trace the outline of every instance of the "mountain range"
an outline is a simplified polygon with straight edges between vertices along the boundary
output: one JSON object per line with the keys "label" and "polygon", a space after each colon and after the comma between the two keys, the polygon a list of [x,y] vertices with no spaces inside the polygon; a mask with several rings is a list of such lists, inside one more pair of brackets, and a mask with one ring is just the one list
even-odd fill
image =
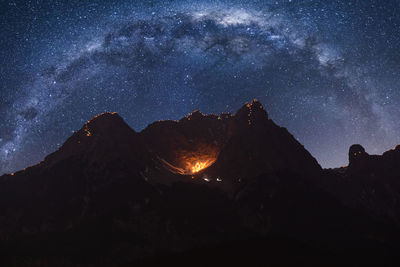
{"label": "mountain range", "polygon": [[354,265],[399,266],[398,250],[400,243],[400,146],[379,155],[369,155],[360,144],[349,147],[349,165],[338,169],[322,169],[316,160],[286,129],[274,124],[259,101],[244,104],[235,114],[205,115],[197,110],[178,121],[156,121],[140,132],[132,130],[117,113],[104,113],[93,118],[71,136],[61,147],[38,164],[12,174],[0,176],[0,262],[5,266],[156,266],[170,264],[177,266],[333,266]]}

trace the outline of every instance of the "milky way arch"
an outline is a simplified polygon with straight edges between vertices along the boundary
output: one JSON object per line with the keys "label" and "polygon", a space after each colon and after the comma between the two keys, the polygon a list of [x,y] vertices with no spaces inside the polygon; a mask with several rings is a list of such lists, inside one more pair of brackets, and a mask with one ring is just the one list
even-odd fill
{"label": "milky way arch", "polygon": [[[55,149],[75,130],[91,117],[105,111],[118,111],[134,129],[141,130],[150,122],[161,119],[177,119],[195,109],[208,113],[233,112],[245,102],[257,98],[264,104],[271,117],[283,126],[288,127],[324,166],[335,166],[345,163],[347,146],[354,142],[362,142],[373,152],[380,152],[400,141],[397,136],[399,125],[393,122],[396,115],[400,113],[394,106],[392,91],[380,83],[382,75],[372,75],[378,67],[366,64],[342,41],[336,41],[328,32],[321,30],[321,21],[309,14],[306,19],[293,15],[310,7],[286,1],[285,5],[258,7],[251,5],[242,6],[238,4],[200,5],[156,5],[134,14],[124,15],[107,14],[108,21],[103,28],[92,33],[83,33],[72,47],[61,46],[53,49],[58,53],[44,53],[44,60],[20,89],[20,94],[7,109],[0,136],[0,172],[9,172],[36,162]],[[347,14],[336,11],[337,20],[346,19]],[[389,87],[394,76],[389,74]]]}

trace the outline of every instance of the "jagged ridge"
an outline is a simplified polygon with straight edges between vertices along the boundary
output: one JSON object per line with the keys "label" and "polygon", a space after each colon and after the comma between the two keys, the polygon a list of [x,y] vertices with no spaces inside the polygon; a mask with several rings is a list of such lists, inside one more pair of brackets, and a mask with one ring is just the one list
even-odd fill
{"label": "jagged ridge", "polygon": [[[276,251],[277,255],[293,254],[301,248],[308,247],[315,253],[303,257],[306,262],[316,258],[319,265],[327,263],[318,259],[338,258],[338,265],[346,258],[347,263],[360,264],[360,258],[352,253],[360,248],[366,263],[391,263],[396,255],[390,249],[398,247],[398,228],[389,220],[380,221],[379,214],[395,214],[390,218],[399,218],[398,205],[386,205],[394,199],[364,198],[364,189],[380,188],[378,195],[383,197],[387,193],[397,201],[399,155],[400,147],[379,157],[367,155],[360,146],[350,149],[351,165],[342,172],[322,170],[318,163],[286,129],[275,125],[258,100],[244,105],[236,114],[204,115],[197,111],[178,121],[165,121],[155,122],[139,133],[132,130],[117,113],[104,113],[91,120],[69,138],[59,150],[50,155],[40,164],[12,176],[4,175],[0,179],[0,244],[7,249],[9,263],[22,263],[26,260],[24,251],[33,250],[46,260],[52,259],[52,265],[59,265],[66,261],[53,248],[62,253],[67,252],[70,261],[82,263],[82,258],[92,265],[99,265],[103,262],[132,265],[145,256],[153,258],[160,253],[185,252],[217,245],[223,252],[225,244],[244,244],[243,240],[262,240],[259,246],[274,247],[277,241],[284,242],[286,248]],[[184,168],[185,162],[202,155],[212,155],[216,160],[206,169],[190,175],[173,172],[162,164],[162,159],[175,167]],[[244,254],[261,259],[245,246]],[[38,240],[47,243],[48,247],[37,246]],[[89,248],[95,248],[90,255],[84,254]],[[269,254],[266,263],[276,255]],[[395,189],[388,191],[387,184]],[[376,179],[377,173],[382,180]]]}

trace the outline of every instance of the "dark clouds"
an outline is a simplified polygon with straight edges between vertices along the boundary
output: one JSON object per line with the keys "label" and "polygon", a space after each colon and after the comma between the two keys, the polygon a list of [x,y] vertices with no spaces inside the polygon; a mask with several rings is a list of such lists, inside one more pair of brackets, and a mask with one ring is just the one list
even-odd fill
{"label": "dark clouds", "polygon": [[[104,11],[103,26],[88,30],[92,22],[69,23],[46,32],[58,41],[32,52],[42,55],[39,60],[28,59],[35,67],[24,84],[14,85],[19,97],[5,96],[9,103],[1,122],[4,126],[0,132],[0,172],[12,171],[37,161],[57,147],[87,119],[103,111],[118,111],[136,131],[141,129],[154,120],[179,118],[195,109],[217,113],[228,111],[233,112],[245,102],[257,98],[263,102],[272,118],[280,124],[289,128],[324,166],[335,166],[345,163],[348,146],[353,143],[362,143],[373,152],[380,152],[397,143],[399,126],[393,119],[400,111],[396,106],[399,96],[396,78],[400,73],[391,59],[396,56],[398,50],[386,48],[379,42],[397,40],[392,35],[386,39],[385,34],[393,33],[384,22],[378,21],[380,34],[373,28],[360,26],[364,19],[348,17],[356,8],[339,1],[326,4],[321,1],[283,1],[261,6],[257,3],[222,3],[218,5],[203,4],[191,7],[177,3],[168,5],[158,4],[144,8],[145,12],[128,14],[129,6],[121,3],[120,8]],[[373,39],[369,51],[364,42],[355,42],[349,48],[348,40],[365,32]],[[82,33],[74,42],[70,40],[71,30]],[[365,64],[367,50],[371,53],[372,64]],[[373,19],[379,20],[381,15],[374,10]],[[96,12],[107,3],[94,6]],[[85,16],[85,10],[79,10],[80,17]],[[391,72],[381,73],[390,65]]]}

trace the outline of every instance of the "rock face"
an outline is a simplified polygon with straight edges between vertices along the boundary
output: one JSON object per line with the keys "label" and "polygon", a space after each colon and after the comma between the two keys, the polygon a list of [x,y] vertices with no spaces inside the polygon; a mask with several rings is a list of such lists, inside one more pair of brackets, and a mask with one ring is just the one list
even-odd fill
{"label": "rock face", "polygon": [[352,145],[349,150],[349,167],[352,168],[357,168],[357,166],[363,165],[363,162],[368,159],[368,155],[369,156],[365,151],[365,150],[361,145],[357,144],[353,145]]}
{"label": "rock face", "polygon": [[267,113],[258,101],[255,101],[242,107],[232,118],[230,136],[227,143],[221,150],[218,160],[212,168],[215,176],[219,176],[232,183],[242,182],[262,174],[272,174],[284,171],[310,178],[319,174],[321,170],[320,165],[288,131],[284,128],[277,126],[272,120],[268,119]]}
{"label": "rock face", "polygon": [[[318,163],[287,130],[274,124],[258,100],[244,105],[236,114],[204,115],[197,111],[178,121],[165,121],[155,122],[139,133],[131,129],[117,113],[105,113],[95,117],[69,138],[60,149],[47,157],[39,164],[14,174],[0,177],[0,248],[4,253],[0,260],[3,265],[14,266],[118,266],[174,264],[223,265],[248,264],[297,265],[333,265],[373,263],[381,265],[395,263],[399,229],[391,220],[383,221],[376,216],[376,209],[359,200],[366,185],[377,188],[384,200],[373,202],[376,207],[389,204],[387,212],[396,212],[397,205],[384,195],[388,193],[387,184],[394,185],[398,180],[399,148],[380,157],[368,156],[360,145],[350,149],[350,167],[344,171],[323,171]],[[384,184],[374,176],[379,174],[386,179]],[[390,192],[396,197],[397,186]],[[286,260],[288,253],[296,260]]]}

